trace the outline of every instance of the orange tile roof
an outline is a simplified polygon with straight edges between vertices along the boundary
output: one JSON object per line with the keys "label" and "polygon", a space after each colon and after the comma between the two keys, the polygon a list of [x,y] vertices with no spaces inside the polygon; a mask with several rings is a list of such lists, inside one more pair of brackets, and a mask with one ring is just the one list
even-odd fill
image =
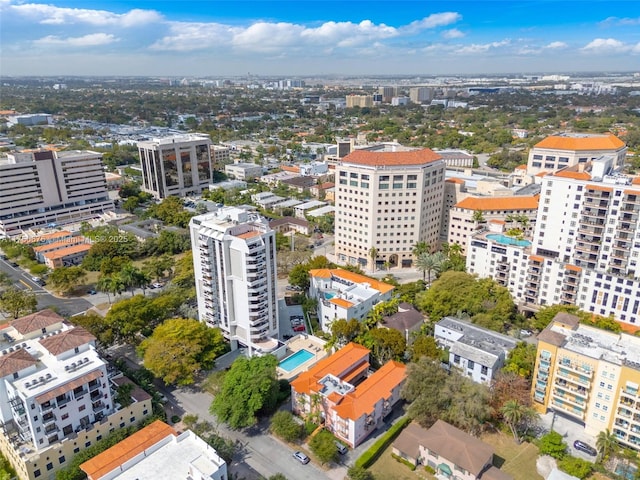
{"label": "orange tile roof", "polygon": [[503,220],[497,219],[493,219],[489,220],[489,223],[500,224],[505,224],[507,223]]}
{"label": "orange tile roof", "polygon": [[21,243],[25,243],[27,244],[39,242],[63,237],[69,237],[73,235],[72,232],[63,230],[64,231],[58,231],[46,234],[40,235],[30,238],[22,240]]}
{"label": "orange tile roof", "polygon": [[355,388],[355,390],[345,395],[340,403],[334,407],[337,415],[342,418],[347,418],[355,421],[363,416],[373,412],[376,404],[382,399],[387,399],[391,397],[393,389],[402,383],[406,377],[406,366],[396,361],[390,361],[370,376],[363,382]]}
{"label": "orange tile roof", "polygon": [[588,189],[592,190],[608,192],[612,192],[614,188],[597,185],[589,184],[585,187]]}
{"label": "orange tile roof", "polygon": [[627,195],[640,195],[640,190],[633,190],[625,189],[623,193]]}
{"label": "orange tile roof", "polygon": [[459,178],[455,178],[455,177],[453,178],[449,178],[445,180],[446,182],[460,184],[465,184],[465,181]]}
{"label": "orange tile roof", "polygon": [[566,266],[565,264],[565,269],[568,270],[576,272],[578,272],[582,271],[582,268],[574,265],[567,264]]}
{"label": "orange tile roof", "polygon": [[394,152],[374,152],[363,150],[355,150],[343,158],[343,163],[350,163],[363,165],[378,166],[422,165],[443,159],[440,155],[430,149],[426,148],[421,150]]}
{"label": "orange tile roof", "polygon": [[579,172],[571,170],[563,170],[555,173],[554,176],[565,178],[570,178],[580,180],[591,180],[591,175],[586,172]]}
{"label": "orange tile roof", "polygon": [[361,284],[363,283],[367,283],[374,289],[383,294],[388,292],[394,289],[394,286],[377,280],[373,278],[362,275],[342,269],[313,269],[308,272],[312,277],[325,278],[338,277],[352,282]]}
{"label": "orange tile roof", "polygon": [[0,378],[20,371],[38,363],[38,360],[24,349],[21,348],[13,352],[0,356]]}
{"label": "orange tile roof", "polygon": [[640,176],[638,177],[634,177],[632,180],[632,184],[636,185],[640,185]]}
{"label": "orange tile roof", "polygon": [[515,170],[526,170],[527,168],[527,164],[524,164],[520,165],[516,167],[515,166]]}
{"label": "orange tile roof", "polygon": [[88,476],[90,480],[94,480],[98,479],[117,468],[160,441],[170,435],[176,435],[176,431],[172,427],[161,421],[157,420],[108,449],[80,465],[80,467]]}
{"label": "orange tile roof", "polygon": [[85,242],[84,237],[72,237],[64,240],[53,242],[38,246],[33,248],[34,252],[38,253],[52,251],[50,250],[62,249],[76,244]]}
{"label": "orange tile roof", "polygon": [[529,258],[530,259],[537,262],[542,263],[544,260],[544,258],[540,256],[530,255]]}
{"label": "orange tile roof", "polygon": [[348,309],[354,305],[353,303],[346,300],[339,298],[335,297],[330,300],[330,303],[333,303],[340,307]]}
{"label": "orange tile roof", "polygon": [[96,340],[96,339],[92,334],[82,327],[77,327],[41,340],[39,343],[53,355],[57,355]]}
{"label": "orange tile roof", "polygon": [[[350,374],[353,366],[361,363],[363,359],[368,359],[370,350],[363,346],[351,342],[334,354],[321,360],[317,363],[309,370],[300,374],[291,384],[292,388],[299,393],[311,394],[313,392],[321,390],[317,382],[329,374],[337,376]],[[368,364],[368,360],[363,363]]]}
{"label": "orange tile roof", "polygon": [[289,172],[298,173],[300,173],[300,167],[298,166],[293,166],[283,165],[282,167],[281,165],[281,170]]}
{"label": "orange tile roof", "polygon": [[576,151],[603,150],[617,150],[625,146],[625,143],[615,136],[611,134],[606,135],[572,136],[549,136],[534,146],[534,148],[543,148]]}
{"label": "orange tile roof", "polygon": [[539,196],[515,196],[511,197],[468,197],[457,203],[454,207],[477,211],[498,211],[502,210],[506,211],[519,210],[537,210],[539,201]]}
{"label": "orange tile roof", "polygon": [[539,177],[543,177],[547,175],[549,173],[545,171],[543,171],[538,173],[534,176]]}
{"label": "orange tile roof", "polygon": [[260,235],[260,232],[251,230],[247,232],[236,235],[237,238],[246,239],[252,238]]}
{"label": "orange tile roof", "polygon": [[51,252],[47,252],[43,254],[43,257],[52,260],[58,259],[70,255],[83,252],[87,252],[91,249],[91,245],[83,243],[56,250]]}

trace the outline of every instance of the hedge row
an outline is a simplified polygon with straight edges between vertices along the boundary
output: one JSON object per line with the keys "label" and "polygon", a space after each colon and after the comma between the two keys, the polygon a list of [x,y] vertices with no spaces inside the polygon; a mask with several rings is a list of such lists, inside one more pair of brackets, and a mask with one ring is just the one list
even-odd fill
{"label": "hedge row", "polygon": [[416,469],[416,465],[409,461],[399,456],[392,453],[391,456],[397,461],[405,465],[414,472]]}
{"label": "hedge row", "polygon": [[379,456],[395,439],[406,426],[411,422],[411,418],[407,417],[402,417],[397,423],[390,427],[388,431],[380,438],[356,460],[355,465],[357,467],[367,468],[375,462]]}

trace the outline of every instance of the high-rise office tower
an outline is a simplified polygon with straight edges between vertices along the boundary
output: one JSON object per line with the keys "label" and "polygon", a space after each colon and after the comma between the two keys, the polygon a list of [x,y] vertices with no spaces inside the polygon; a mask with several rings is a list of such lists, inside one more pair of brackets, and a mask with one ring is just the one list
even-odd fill
{"label": "high-rise office tower", "polygon": [[438,244],[444,195],[444,183],[445,163],[438,154],[429,149],[398,151],[398,147],[392,146],[390,151],[375,151],[356,150],[337,162],[335,171],[336,186],[335,251],[340,262],[372,267],[371,249],[375,248],[378,254],[376,261],[380,266],[387,262],[392,266],[411,266],[413,259],[412,249],[418,242],[425,242],[435,249]]}
{"label": "high-rise office tower", "polygon": [[211,141],[207,135],[199,134],[181,135],[138,142],[138,147],[143,176],[142,190],[152,194],[159,199],[174,196],[198,195],[209,186],[212,180],[212,165],[210,149]]}

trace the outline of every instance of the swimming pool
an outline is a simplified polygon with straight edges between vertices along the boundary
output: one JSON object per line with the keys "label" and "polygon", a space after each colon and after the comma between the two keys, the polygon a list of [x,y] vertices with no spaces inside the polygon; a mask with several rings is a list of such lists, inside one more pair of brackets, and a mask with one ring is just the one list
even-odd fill
{"label": "swimming pool", "polygon": [[293,370],[301,365],[310,359],[314,357],[314,354],[308,351],[309,350],[302,349],[293,354],[285,359],[279,363],[279,367],[283,369],[284,371],[289,372]]}
{"label": "swimming pool", "polygon": [[501,234],[488,234],[486,237],[491,240],[495,241],[502,244],[509,245],[522,246],[520,247],[530,246],[531,242],[527,240],[521,240]]}
{"label": "swimming pool", "polygon": [[333,298],[336,294],[332,292],[324,292],[324,296],[326,300],[329,300]]}

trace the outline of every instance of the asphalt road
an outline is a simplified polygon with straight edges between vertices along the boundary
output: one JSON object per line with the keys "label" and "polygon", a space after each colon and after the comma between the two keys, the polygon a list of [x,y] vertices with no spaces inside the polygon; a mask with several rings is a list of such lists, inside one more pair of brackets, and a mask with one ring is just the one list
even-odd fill
{"label": "asphalt road", "polygon": [[38,310],[50,307],[54,307],[59,314],[65,316],[71,316],[83,312],[92,307],[91,303],[81,298],[63,298],[55,297],[39,285],[31,280],[33,276],[19,268],[12,267],[7,261],[0,259],[0,270],[8,275],[12,281],[13,286],[22,290],[31,291],[35,293],[38,301]]}

